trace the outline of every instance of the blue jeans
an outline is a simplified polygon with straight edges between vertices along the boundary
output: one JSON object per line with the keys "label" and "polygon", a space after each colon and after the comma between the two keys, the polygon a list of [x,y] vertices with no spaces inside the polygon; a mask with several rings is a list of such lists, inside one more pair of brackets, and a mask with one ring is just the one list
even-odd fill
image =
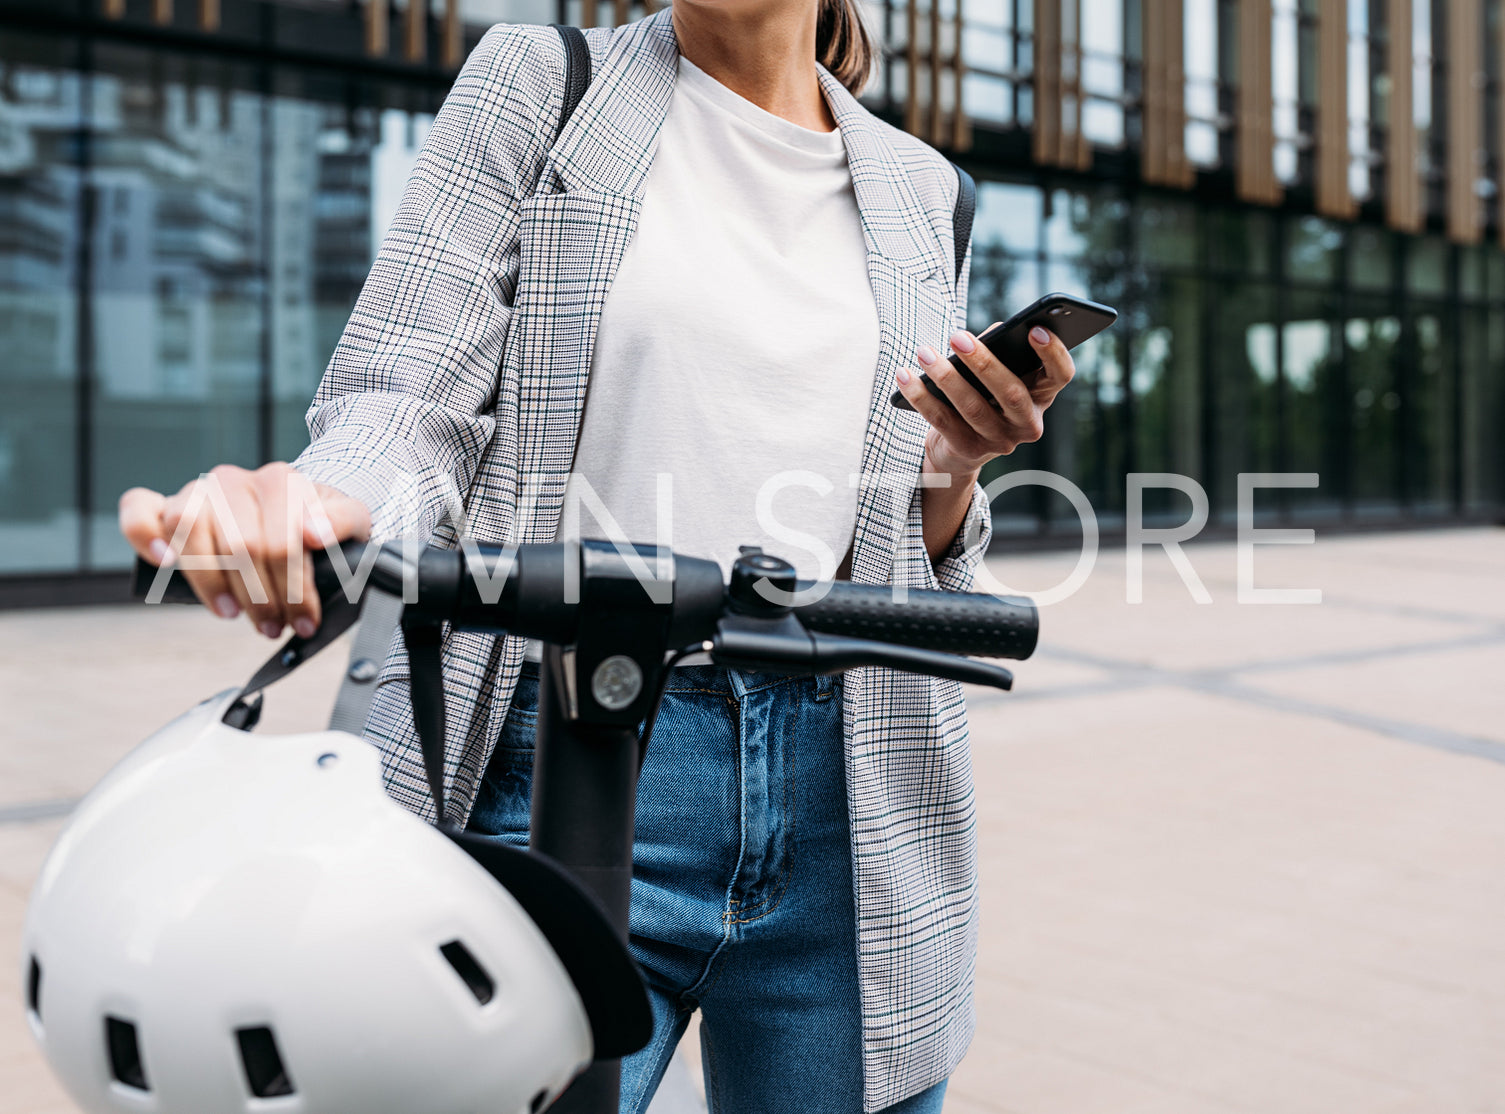
{"label": "blue jeans", "polygon": [[[655,1034],[646,1048],[623,1061],[621,1114],[645,1112],[694,1010],[701,1011],[701,1047],[708,1101],[712,1114],[861,1114],[863,1093],[860,995],[839,681],[833,678],[787,678],[694,665],[673,670],[642,771],[637,802],[630,944],[649,986],[655,1017]],[[470,820],[470,829],[520,844],[527,838],[538,680],[536,665],[526,667]],[[889,1108],[890,1114],[933,1114],[941,1109],[945,1081]]]}

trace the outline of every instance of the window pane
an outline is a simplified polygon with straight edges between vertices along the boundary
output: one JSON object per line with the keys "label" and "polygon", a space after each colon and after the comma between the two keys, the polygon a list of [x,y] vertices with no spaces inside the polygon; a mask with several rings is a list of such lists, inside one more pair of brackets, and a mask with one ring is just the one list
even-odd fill
{"label": "window pane", "polygon": [[1424,293],[1444,293],[1447,289],[1448,245],[1442,237],[1416,237],[1410,241],[1410,254],[1407,278],[1407,285],[1412,291]]}
{"label": "window pane", "polygon": [[1401,322],[1386,302],[1377,300],[1360,300],[1345,322],[1351,415],[1351,490],[1355,513],[1367,517],[1396,512],[1400,500],[1399,395],[1395,388],[1394,373],[1401,335]]}
{"label": "window pane", "polygon": [[1052,192],[1050,211],[1044,221],[1044,249],[1051,256],[1064,259],[1084,259],[1094,263],[1118,268],[1124,264],[1124,226],[1128,206],[1119,198],[1106,190],[1078,191],[1056,190]]}
{"label": "window pane", "polygon": [[1486,281],[1487,259],[1490,254],[1497,252],[1497,248],[1480,245],[1478,246],[1459,249],[1460,261],[1460,294],[1464,297],[1473,300],[1483,299],[1486,291]]}
{"label": "window pane", "polygon": [[973,231],[974,243],[995,242],[1010,253],[1034,255],[1038,250],[1042,202],[1040,191],[1035,186],[999,181],[978,182],[977,209]]}
{"label": "window pane", "polygon": [[1274,237],[1274,219],[1269,213],[1228,209],[1214,209],[1207,212],[1204,219],[1208,222],[1209,245],[1214,268],[1235,275],[1265,276],[1270,274]]}
{"label": "window pane", "polygon": [[1349,281],[1355,288],[1382,291],[1390,289],[1393,283],[1395,241],[1392,234],[1382,229],[1367,227],[1356,227],[1350,232]]}
{"label": "window pane", "polygon": [[[1144,302],[1142,311],[1130,315],[1136,326],[1130,382],[1134,394],[1136,447],[1135,469],[1140,471],[1169,472],[1195,477],[1201,476],[1201,381],[1203,308],[1196,279],[1179,277],[1157,280]],[[1146,516],[1170,516],[1182,522],[1189,511],[1185,496],[1168,489],[1148,489],[1145,493]]]}
{"label": "window pane", "polygon": [[1217,436],[1212,440],[1213,459],[1204,482],[1220,522],[1235,521],[1238,472],[1277,470],[1277,332],[1274,287],[1263,283],[1233,282],[1220,286],[1213,301],[1214,349],[1219,355],[1214,383]]}
{"label": "window pane", "polygon": [[1137,210],[1137,246],[1139,256],[1147,263],[1167,266],[1190,267],[1197,263],[1197,211],[1189,204],[1168,200],[1146,201],[1139,203]]}
{"label": "window pane", "polygon": [[547,23],[559,18],[555,0],[461,0],[460,6],[463,19],[468,23],[484,26],[500,22],[535,23]]}
{"label": "window pane", "polygon": [[0,368],[0,574],[76,569],[79,556],[79,518],[77,512],[77,345],[76,265],[79,253],[80,178],[74,145],[68,141],[80,126],[82,82],[70,68],[72,44],[0,32],[0,347],[5,352]]}
{"label": "window pane", "polygon": [[1282,361],[1285,383],[1285,407],[1289,470],[1319,473],[1319,486],[1314,489],[1291,489],[1283,493],[1286,505],[1296,511],[1319,511],[1330,517],[1339,513],[1345,482],[1345,449],[1348,402],[1343,380],[1341,327],[1329,293],[1292,292],[1283,329]]}
{"label": "window pane", "polygon": [[92,90],[93,179],[98,193],[92,290],[94,311],[94,518],[89,559],[93,567],[124,567],[131,553],[116,529],[115,503],[124,489],[138,484],[170,492],[218,462],[254,467],[259,461],[259,391],[263,329],[264,117],[252,74],[210,60],[101,45]]}
{"label": "window pane", "polygon": [[1326,283],[1336,281],[1343,234],[1338,225],[1317,217],[1302,217],[1287,223],[1287,274],[1294,279]]}
{"label": "window pane", "polygon": [[1074,429],[1070,456],[1062,459],[1072,467],[1057,469],[1081,486],[1095,509],[1102,510],[1123,505],[1123,451],[1121,333],[1112,328],[1073,350],[1078,376],[1053,405],[1050,420],[1056,420],[1053,411],[1064,404],[1070,406],[1071,425]]}
{"label": "window pane", "polygon": [[278,161],[273,203],[271,344],[274,417],[272,456],[290,460],[307,444],[306,411],[359,293],[383,234],[394,216],[432,117],[394,109],[365,108],[354,112],[326,103],[283,95],[272,108]]}
{"label": "window pane", "polygon": [[1040,279],[1038,258],[1041,194],[1036,187],[1017,183],[986,181],[978,183],[978,205],[973,234],[973,252],[968,311],[969,326],[977,331],[1012,314],[1040,296]]}
{"label": "window pane", "polygon": [[1013,116],[1012,87],[1008,81],[998,77],[969,70],[963,78],[963,98],[966,111],[975,120],[1004,124],[1011,123]]}
{"label": "window pane", "polygon": [[1277,177],[1287,184],[1296,182],[1298,169],[1297,143],[1299,138],[1298,113],[1299,86],[1298,67],[1300,54],[1296,5],[1295,0],[1273,0],[1272,61],[1273,125],[1275,137],[1274,164]]}
{"label": "window pane", "polygon": [[1505,377],[1500,372],[1505,366],[1505,324],[1498,315],[1480,309],[1468,308],[1461,313],[1462,381],[1462,491],[1465,510],[1477,512],[1498,505],[1505,496],[1505,437],[1501,436],[1502,422],[1505,418]]}
{"label": "window pane", "polygon": [[1184,70],[1186,79],[1185,106],[1188,121],[1185,136],[1186,154],[1193,163],[1204,166],[1216,165],[1219,156],[1216,120],[1218,115],[1218,36],[1216,0],[1187,0],[1184,4]]}
{"label": "window pane", "polygon": [[1093,98],[1089,98],[1083,101],[1081,128],[1083,135],[1094,144],[1107,147],[1121,147],[1124,141],[1124,114],[1122,106],[1116,102]]}
{"label": "window pane", "polygon": [[993,322],[1005,319],[1040,297],[1039,265],[1037,259],[1009,255],[998,243],[974,243],[968,295],[968,325],[977,333]]}
{"label": "window pane", "polygon": [[969,69],[976,68],[991,72],[1007,72],[1011,69],[1010,56],[1012,45],[1011,33],[1006,29],[972,23],[969,18],[963,29],[963,46],[964,58]]}
{"label": "window pane", "polygon": [[1414,319],[1418,357],[1416,370],[1401,384],[1407,433],[1413,449],[1405,454],[1407,489],[1413,511],[1425,515],[1442,514],[1451,511],[1454,450],[1453,423],[1453,372],[1456,339],[1446,325],[1446,310],[1439,306],[1420,311]]}

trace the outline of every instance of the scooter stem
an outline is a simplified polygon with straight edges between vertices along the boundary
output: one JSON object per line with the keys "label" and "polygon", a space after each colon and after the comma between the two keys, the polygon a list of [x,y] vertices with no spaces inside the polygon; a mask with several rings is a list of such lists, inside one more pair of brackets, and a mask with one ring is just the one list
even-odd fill
{"label": "scooter stem", "polygon": [[[566,671],[572,665],[562,647],[550,644],[545,647],[540,679],[539,718],[534,766],[530,845],[566,868],[602,904],[614,929],[626,941],[630,907],[633,835],[640,750],[637,728],[591,724],[569,718]],[[620,1060],[596,1060],[549,1109],[560,1114],[615,1114],[619,1107]]]}

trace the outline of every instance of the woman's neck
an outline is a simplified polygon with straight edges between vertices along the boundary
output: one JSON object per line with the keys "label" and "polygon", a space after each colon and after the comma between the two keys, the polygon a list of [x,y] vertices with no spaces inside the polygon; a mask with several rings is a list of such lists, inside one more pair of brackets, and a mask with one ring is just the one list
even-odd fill
{"label": "woman's neck", "polygon": [[756,6],[756,10],[728,11],[725,7],[681,2],[673,4],[671,15],[681,54],[723,85],[772,114],[809,129],[830,132],[837,126],[821,90],[815,60],[816,5],[808,3],[776,3]]}

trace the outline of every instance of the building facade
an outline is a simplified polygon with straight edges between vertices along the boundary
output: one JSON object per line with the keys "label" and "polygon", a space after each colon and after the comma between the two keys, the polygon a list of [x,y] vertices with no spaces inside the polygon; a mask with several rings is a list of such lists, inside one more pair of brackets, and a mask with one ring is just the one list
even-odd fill
{"label": "building facade", "polygon": [[[1500,0],[891,0],[867,8],[885,49],[866,103],[961,162],[979,181],[970,316],[978,328],[1055,289],[1118,306],[1121,323],[1078,351],[1079,380],[1059,398],[1044,437],[997,467],[1050,469],[1082,487],[1108,530],[1123,519],[1127,473],[1178,472],[1207,490],[1215,523],[1231,521],[1239,472],[1317,472],[1318,487],[1267,494],[1261,513],[1318,524],[1496,519],[1505,505],[1505,257]],[[642,5],[611,0],[414,0],[0,0],[0,602],[38,602],[116,592],[129,555],[113,526],[117,496],[135,484],[174,489],[204,467],[292,457],[306,440],[302,417],[431,120],[465,52],[493,20],[611,24],[642,16]],[[1019,488],[996,503],[1000,535],[1070,536],[1078,527],[1068,502],[1042,488]],[[1185,496],[1153,490],[1147,513],[1184,517]]]}

